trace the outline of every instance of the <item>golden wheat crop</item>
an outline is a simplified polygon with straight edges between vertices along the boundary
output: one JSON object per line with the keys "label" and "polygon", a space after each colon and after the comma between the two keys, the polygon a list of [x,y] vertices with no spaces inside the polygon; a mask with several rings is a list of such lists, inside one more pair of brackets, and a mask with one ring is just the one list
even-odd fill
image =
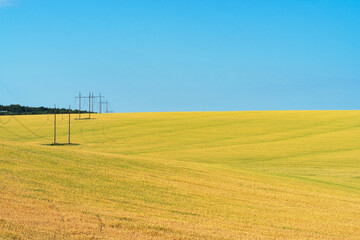
{"label": "golden wheat crop", "polygon": [[[132,113],[122,114],[96,114],[92,120],[72,120],[72,145],[48,146],[52,141],[53,124],[51,116],[0,116],[0,238],[9,239],[360,239],[360,111],[260,111],[253,112]],[[57,115],[58,143],[67,143],[67,116]]]}

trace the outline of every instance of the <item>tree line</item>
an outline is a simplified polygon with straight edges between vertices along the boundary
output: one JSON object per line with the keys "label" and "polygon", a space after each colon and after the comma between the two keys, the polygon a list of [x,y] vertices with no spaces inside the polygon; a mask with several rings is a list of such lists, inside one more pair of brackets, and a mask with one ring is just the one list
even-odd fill
{"label": "tree line", "polygon": [[[49,114],[53,114],[54,112],[54,108],[42,107],[34,107],[22,106],[18,104],[14,104],[10,105],[0,105],[0,115],[30,115]],[[62,114],[69,113],[69,109],[63,108],[57,108],[56,111],[57,114]],[[71,108],[70,112],[73,113],[79,113],[79,111],[77,110],[72,110]],[[81,113],[88,113],[88,111],[81,111]]]}

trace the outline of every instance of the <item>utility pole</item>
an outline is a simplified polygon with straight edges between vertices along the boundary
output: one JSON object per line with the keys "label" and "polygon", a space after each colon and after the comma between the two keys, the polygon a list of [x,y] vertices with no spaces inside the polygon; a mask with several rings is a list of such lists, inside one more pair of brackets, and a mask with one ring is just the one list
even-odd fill
{"label": "utility pole", "polygon": [[100,98],[99,96],[100,100],[100,104],[99,113],[102,113],[101,109],[102,111],[102,101],[101,92],[100,94]]}
{"label": "utility pole", "polygon": [[89,91],[89,119],[91,119],[91,94]]}
{"label": "utility pole", "polygon": [[108,103],[110,103],[106,100],[107,101],[102,101],[100,106],[105,105],[106,105],[106,110],[104,110],[104,114],[105,112],[108,113]]}
{"label": "utility pole", "polygon": [[[104,104],[102,100],[103,97],[105,97],[101,95],[101,94],[100,92],[99,96],[96,96],[92,95],[92,99],[94,100],[95,98],[99,98],[100,99],[99,102],[99,113],[103,112],[102,111],[102,105]],[[94,112],[94,109],[92,109],[92,112]],[[91,106],[94,107],[94,104]]]}
{"label": "utility pole", "polygon": [[69,117],[68,132],[68,144],[71,144],[70,137],[70,131],[71,127],[70,129],[71,115],[71,107],[69,104]]}
{"label": "utility pole", "polygon": [[56,105],[54,105],[54,141],[53,145],[56,145]]}
{"label": "utility pole", "polygon": [[[102,105],[105,104],[109,104],[105,102],[103,102],[102,98],[105,96],[102,96],[100,92],[99,96],[93,96],[95,95],[91,92],[89,92],[89,96],[81,96],[81,94],[79,91],[79,96],[76,96],[75,99],[79,98],[79,119],[81,119],[81,100],[84,99],[88,99],[89,101],[89,120],[91,117],[91,113],[95,112],[94,111],[94,100],[95,98],[99,98],[99,113],[102,113]],[[108,105],[107,108],[106,112],[108,112]]]}
{"label": "utility pole", "polygon": [[109,113],[108,108],[109,103],[107,99],[104,103],[103,101],[103,104],[106,104],[106,113]]}
{"label": "utility pole", "polygon": [[79,121],[81,118],[81,92],[79,92]]}
{"label": "utility pole", "polygon": [[95,97],[91,95],[91,92],[89,92],[89,96],[85,96],[87,97],[84,96],[82,97],[80,92],[78,97],[74,97],[77,98],[79,98],[79,120],[81,117],[81,100],[84,99],[88,99],[89,101],[89,111],[88,109],[89,117],[90,120],[91,116],[91,108],[93,108],[93,105],[91,104],[93,101],[93,100]]}
{"label": "utility pole", "polygon": [[94,112],[94,95],[92,91],[92,112]]}

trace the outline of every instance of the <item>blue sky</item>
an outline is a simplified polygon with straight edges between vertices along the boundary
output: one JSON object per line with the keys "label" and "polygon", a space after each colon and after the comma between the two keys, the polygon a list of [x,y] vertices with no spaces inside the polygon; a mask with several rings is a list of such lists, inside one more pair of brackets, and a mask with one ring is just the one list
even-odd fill
{"label": "blue sky", "polygon": [[161,111],[219,111],[242,110],[329,109],[360,109],[360,71],[360,1],[354,0],[325,1],[309,0],[238,0],[234,1],[198,0],[171,1],[165,0],[123,0],[0,0],[0,104],[16,103],[34,106],[59,106],[76,105],[74,97],[80,90],[84,95],[91,91],[104,94],[111,103],[112,110],[118,112]]}

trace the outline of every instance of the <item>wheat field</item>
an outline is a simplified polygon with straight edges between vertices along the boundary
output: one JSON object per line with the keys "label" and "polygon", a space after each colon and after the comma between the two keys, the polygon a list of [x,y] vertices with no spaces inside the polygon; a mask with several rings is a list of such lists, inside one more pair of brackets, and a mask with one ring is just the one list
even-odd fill
{"label": "wheat field", "polygon": [[[192,112],[95,114],[93,119],[75,120],[78,116],[72,115],[72,145],[51,146],[53,135],[53,116],[0,116],[0,239],[360,239],[360,111],[251,111],[246,112]],[[68,115],[57,115],[57,142],[67,143]]]}

